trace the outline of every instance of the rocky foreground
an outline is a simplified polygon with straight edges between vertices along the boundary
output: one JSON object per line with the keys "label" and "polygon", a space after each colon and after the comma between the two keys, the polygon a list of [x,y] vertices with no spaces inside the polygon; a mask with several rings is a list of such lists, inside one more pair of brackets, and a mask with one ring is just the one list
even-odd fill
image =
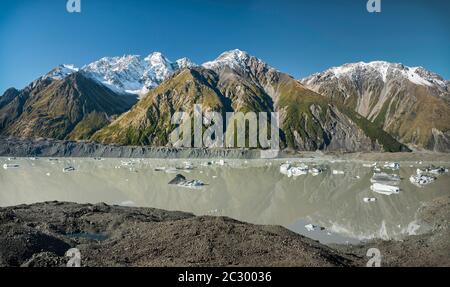
{"label": "rocky foreground", "polygon": [[344,266],[365,266],[368,259],[366,255],[367,249],[373,247],[379,248],[383,257],[382,266],[450,266],[449,220],[450,216],[450,196],[439,200],[422,210],[423,220],[434,226],[433,232],[425,235],[411,237],[402,242],[373,242],[359,246],[337,246],[329,247],[280,227],[253,225],[222,217],[197,217],[191,214],[146,208],[137,208],[110,206],[103,204],[96,205],[52,202],[4,208],[0,208],[0,266],[56,267],[66,265],[68,258],[64,256],[67,250],[74,247],[79,249],[82,259],[81,266]]}

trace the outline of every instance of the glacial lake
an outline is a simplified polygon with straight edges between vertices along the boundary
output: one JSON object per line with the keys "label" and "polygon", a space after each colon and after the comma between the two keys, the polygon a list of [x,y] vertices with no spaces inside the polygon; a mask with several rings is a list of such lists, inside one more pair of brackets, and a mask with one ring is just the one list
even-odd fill
{"label": "glacial lake", "polygon": [[[267,160],[226,160],[222,166],[219,162],[208,165],[209,159],[189,160],[193,170],[174,170],[186,165],[186,160],[61,158],[57,160],[45,158],[20,158],[14,159],[0,158],[0,203],[2,207],[56,200],[81,203],[105,203],[115,205],[146,207],[189,212],[199,215],[226,216],[242,221],[259,224],[281,225],[294,231],[325,243],[353,243],[374,238],[399,239],[407,235],[425,232],[429,227],[418,224],[418,211],[421,206],[438,197],[450,194],[450,177],[448,173],[438,177],[437,181],[424,187],[418,187],[410,183],[409,178],[419,168],[425,168],[431,164],[449,167],[449,163],[435,162],[401,162],[400,170],[394,171],[388,169],[382,171],[401,175],[400,193],[391,195],[378,194],[370,189],[373,168],[362,166],[368,162],[348,160],[288,159],[296,165],[301,162],[309,166],[320,166],[326,169],[318,175],[307,174],[296,177],[289,177],[280,173],[280,167],[287,159]],[[199,179],[208,185],[194,189],[167,184],[179,173],[190,179]],[[311,223],[324,228],[310,231],[305,226]],[[5,164],[18,164],[17,168],[4,168]],[[364,198],[376,198],[375,202],[364,202]],[[74,167],[74,171],[63,172],[66,167]],[[333,170],[344,171],[344,174],[333,174]]]}

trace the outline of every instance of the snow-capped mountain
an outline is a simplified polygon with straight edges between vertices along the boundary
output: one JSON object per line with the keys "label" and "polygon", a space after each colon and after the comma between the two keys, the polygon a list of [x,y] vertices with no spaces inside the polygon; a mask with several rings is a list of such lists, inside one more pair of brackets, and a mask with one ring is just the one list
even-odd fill
{"label": "snow-capped mountain", "polygon": [[426,70],[421,67],[409,67],[402,64],[385,62],[386,61],[374,61],[368,63],[362,62],[347,64],[338,67],[334,67],[301,80],[305,84],[309,86],[314,85],[322,81],[327,81],[334,78],[337,79],[350,79],[354,81],[358,81],[358,79],[366,78],[379,79],[386,83],[393,81],[407,80],[416,85],[429,86],[434,86],[443,90],[447,90],[447,83],[443,78],[436,74]]}
{"label": "snow-capped mountain", "polygon": [[144,95],[151,89],[157,86],[178,70],[197,66],[189,58],[182,58],[174,62],[172,62],[159,52],[155,52],[145,57],[134,55],[127,55],[120,57],[105,57],[99,60],[84,66],[80,69],[72,65],[63,64],[57,67],[31,84],[33,85],[42,80],[61,80],[74,73],[81,72],[86,76],[104,85],[118,93],[128,93],[140,95]]}
{"label": "snow-capped mountain", "polygon": [[334,67],[301,80],[306,87],[352,109],[367,119],[380,126],[387,132],[393,135],[401,142],[407,144],[414,149],[426,149],[446,152],[450,151],[450,121],[448,117],[450,110],[450,85],[443,78],[436,74],[419,67],[408,67],[401,64],[376,61],[377,62],[348,64],[338,67]]}
{"label": "snow-capped mountain", "polygon": [[49,78],[55,80],[60,80],[74,73],[79,71],[80,70],[73,65],[69,65],[65,64],[63,65],[61,65],[55,68],[51,71],[42,77],[41,79],[45,79]]}
{"label": "snow-capped mountain", "polygon": [[212,61],[209,61],[203,64],[202,66],[208,69],[212,69],[212,70],[224,67],[226,66],[232,68],[236,69],[239,68],[246,68],[246,63],[250,57],[251,56],[247,53],[238,49],[234,49],[236,50],[225,51],[227,52],[222,53],[219,57]]}
{"label": "snow-capped mountain", "polygon": [[[413,149],[424,149],[445,152],[450,152],[450,84],[441,77],[420,67],[408,67],[404,65],[379,61],[367,63],[362,62],[335,67],[301,80],[296,80],[289,75],[275,69],[263,61],[238,49],[222,53],[219,57],[198,67],[186,57],[173,62],[157,52],[144,57],[133,55],[103,58],[79,69],[71,65],[60,65],[21,90],[9,89],[0,102],[0,132],[11,135],[33,135],[63,138],[67,136],[66,132],[49,135],[41,132],[54,131],[54,119],[41,119],[41,115],[47,115],[48,111],[41,104],[44,98],[51,110],[57,108],[63,116],[73,117],[73,108],[59,109],[61,103],[72,103],[80,91],[94,103],[102,105],[92,110],[93,114],[88,114],[73,138],[89,138],[93,133],[97,133],[96,139],[110,143],[135,144],[164,144],[168,139],[164,137],[170,126],[169,114],[160,113],[162,107],[170,106],[182,110],[187,110],[201,98],[209,105],[208,109],[228,111],[279,111],[286,147],[303,150],[377,150],[396,151],[407,150],[403,143]],[[141,96],[148,93],[157,101],[139,101],[137,108],[127,111],[130,115],[110,124],[110,117],[120,111],[125,111],[137,101],[136,95]],[[17,119],[23,110],[34,117]],[[40,127],[26,128],[30,124],[46,121]],[[98,123],[113,126],[101,130]],[[77,102],[74,107],[87,110]],[[185,68],[193,68],[179,73],[175,72]],[[104,118],[105,106],[109,108]],[[56,119],[65,119],[58,114]]]}
{"label": "snow-capped mountain", "polygon": [[215,60],[206,62],[202,66],[205,68],[217,71],[227,67],[233,70],[246,72],[254,66],[259,65],[257,66],[262,66],[268,69],[274,69],[268,65],[268,64],[244,51],[237,49],[227,51],[223,53],[217,58]]}
{"label": "snow-capped mountain", "polygon": [[179,59],[175,62],[172,62],[159,52],[155,52],[145,57],[134,55],[129,55],[121,57],[106,57],[85,66],[80,70],[86,73],[89,77],[93,78],[118,92],[124,92],[142,95],[158,85],[178,70],[195,66],[193,62],[186,58]]}

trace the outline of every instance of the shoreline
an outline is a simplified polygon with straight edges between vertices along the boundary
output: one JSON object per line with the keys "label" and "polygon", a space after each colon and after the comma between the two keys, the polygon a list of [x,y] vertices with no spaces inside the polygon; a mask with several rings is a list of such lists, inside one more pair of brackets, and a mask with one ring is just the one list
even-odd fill
{"label": "shoreline", "polygon": [[450,259],[448,255],[450,248],[449,235],[450,195],[435,200],[420,210],[420,219],[433,227],[429,233],[409,236],[401,241],[389,241],[375,240],[356,245],[325,245],[279,226],[254,225],[225,217],[198,216],[188,213],[147,208],[112,206],[104,204],[80,204],[60,202],[49,202],[0,208],[0,266],[53,267],[64,266],[67,261],[63,254],[70,248],[78,248],[82,255],[82,266],[224,266],[289,266],[293,267],[316,266],[338,266],[342,267],[365,266],[368,260],[366,253],[369,248],[378,248],[382,256],[382,266],[450,266]]}
{"label": "shoreline", "polygon": [[384,161],[433,161],[450,162],[450,153],[441,153],[429,151],[401,152],[397,153],[379,152],[356,152],[322,151],[300,151],[284,150],[280,151],[278,157],[268,158],[263,155],[261,150],[255,149],[194,148],[186,149],[163,147],[131,146],[111,145],[107,145],[91,142],[84,142],[64,141],[48,139],[24,139],[0,138],[0,157],[46,157],[67,158],[71,157],[76,158],[129,158],[168,159],[211,159],[215,158],[232,159],[259,159],[312,158],[335,160]]}

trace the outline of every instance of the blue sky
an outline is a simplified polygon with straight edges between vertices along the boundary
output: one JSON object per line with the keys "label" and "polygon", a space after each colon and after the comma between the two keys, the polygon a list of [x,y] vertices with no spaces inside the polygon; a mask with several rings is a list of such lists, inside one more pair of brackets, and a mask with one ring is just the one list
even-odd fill
{"label": "blue sky", "polygon": [[154,51],[160,51],[172,60],[186,56],[198,64],[215,58],[223,51],[238,48],[246,51],[264,60],[273,66],[298,78],[335,66],[350,62],[380,60],[403,63],[410,66],[422,66],[450,80],[450,0],[382,0],[382,13],[369,14],[366,9],[366,0],[290,0],[164,0],[159,1],[129,0],[82,0],[82,14],[70,14],[66,12],[66,0],[1,0],[0,8],[0,94],[8,87],[22,87],[59,64],[66,63],[81,66],[104,56],[118,56],[126,54],[146,55]]}

